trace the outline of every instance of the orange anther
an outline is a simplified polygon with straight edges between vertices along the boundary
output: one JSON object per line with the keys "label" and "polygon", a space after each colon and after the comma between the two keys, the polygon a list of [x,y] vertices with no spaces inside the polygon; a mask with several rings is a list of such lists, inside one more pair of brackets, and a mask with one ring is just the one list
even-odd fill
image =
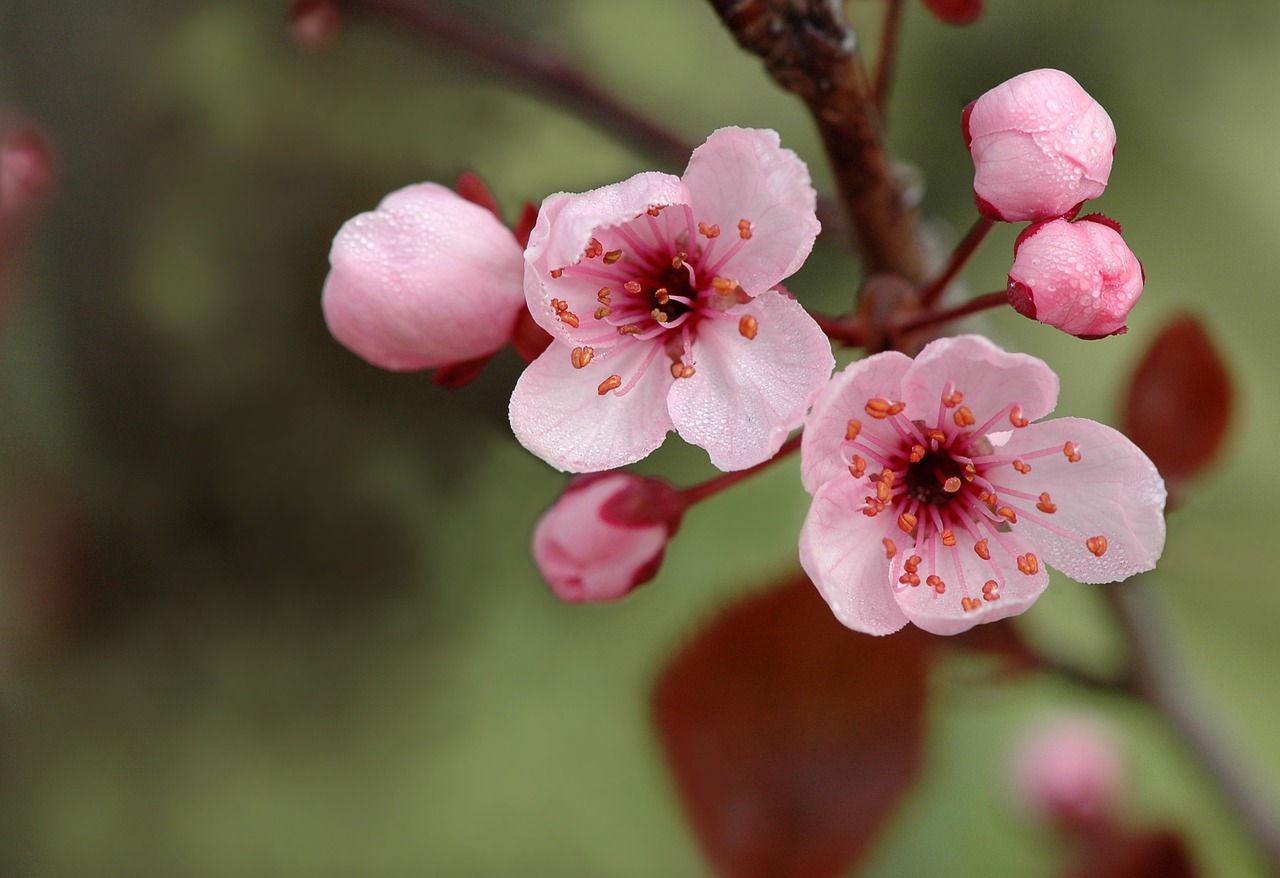
{"label": "orange anther", "polygon": [[1000,600],[1000,595],[998,591],[994,591],[983,594],[983,600],[990,602],[994,602]]}
{"label": "orange anther", "polygon": [[946,444],[946,435],[943,431],[936,429],[931,429],[925,433],[925,437],[941,446]]}
{"label": "orange anther", "polygon": [[557,279],[561,277],[564,273],[564,269],[553,269],[549,272],[552,279]]}
{"label": "orange anther", "polygon": [[984,538],[976,542],[974,546],[975,553],[984,560],[989,561],[991,558],[991,554],[988,545],[988,539]]}
{"label": "orange anther", "polygon": [[926,583],[933,588],[937,594],[941,594],[945,593],[946,586],[944,581],[934,573],[926,578]]}
{"label": "orange anther", "polygon": [[680,251],[676,256],[672,258],[671,263],[673,269],[680,269],[684,267],[688,254]]}
{"label": "orange anther", "polygon": [[621,335],[634,335],[639,334],[642,330],[640,326],[635,324],[626,324],[617,328],[617,332]]}
{"label": "orange anther", "polygon": [[1016,560],[1018,569],[1024,574],[1029,575],[1033,575],[1039,572],[1039,565],[1038,558],[1032,553],[1028,552],[1025,555],[1017,556]]}
{"label": "orange anther", "polygon": [[623,255],[623,251],[620,249],[604,252],[603,261],[606,264],[613,264],[619,261]]}
{"label": "orange anther", "polygon": [[632,280],[624,283],[624,289],[628,292],[635,294],[641,293],[642,287],[638,281]]}
{"label": "orange anther", "polygon": [[551,298],[550,303],[554,311],[558,314],[564,312],[568,307],[568,303],[561,299]]}
{"label": "orange anther", "polygon": [[950,529],[944,529],[941,533],[941,539],[944,546],[951,547],[955,546],[957,541],[953,531]]}
{"label": "orange anther", "polygon": [[868,496],[864,498],[866,504],[862,511],[863,514],[868,517],[873,517],[881,512],[886,508],[885,504],[879,502],[876,498]]}
{"label": "orange anther", "polygon": [[748,315],[743,315],[739,322],[739,334],[751,341],[756,337],[758,328],[758,321],[754,316]]}
{"label": "orange anther", "polygon": [[1047,514],[1054,514],[1057,510],[1057,506],[1052,502],[1048,492],[1042,492],[1037,503],[1037,509]]}
{"label": "orange anther", "polygon": [[660,287],[654,291],[654,297],[658,304],[665,305],[669,303],[670,299],[669,291],[664,287]]}
{"label": "orange anther", "polygon": [[1086,539],[1086,546],[1095,556],[1100,557],[1107,551],[1108,543],[1105,536],[1100,535]]}
{"label": "orange anther", "polygon": [[890,539],[886,537],[881,540],[884,547],[886,558],[890,560],[894,558],[897,552],[896,544]]}
{"label": "orange anther", "polygon": [[1011,523],[1017,523],[1017,517],[1015,512],[1010,506],[1002,506],[995,510],[997,515],[1005,519]]}
{"label": "orange anther", "polygon": [[594,354],[593,348],[588,346],[574,347],[571,352],[571,362],[574,368],[581,369],[591,362]]}
{"label": "orange anther", "polygon": [[887,468],[881,471],[880,478],[884,484],[891,486],[896,482],[896,472]]}
{"label": "orange anther", "polygon": [[664,204],[659,206],[653,206],[648,208],[646,212],[653,217],[658,217],[665,206]]}
{"label": "orange anther", "polygon": [[923,560],[921,556],[914,554],[904,561],[904,569],[908,572],[915,573]]}
{"label": "orange anther", "polygon": [[861,478],[865,473],[867,463],[861,456],[854,454],[849,469],[854,478]]}
{"label": "orange anther", "polygon": [[911,447],[909,460],[913,463],[920,462],[927,452],[923,446],[916,444]]}
{"label": "orange anther", "polygon": [[982,593],[985,595],[997,592],[999,588],[997,581],[993,580],[986,581],[982,587]]}
{"label": "orange anther", "polygon": [[903,512],[899,517],[897,521],[899,528],[905,533],[910,533],[916,526],[918,521],[916,516],[910,513]]}
{"label": "orange anther", "polygon": [[876,491],[877,499],[882,503],[887,504],[891,498],[891,481],[882,481],[877,483]]}
{"label": "orange anther", "polygon": [[720,233],[720,227],[716,224],[709,225],[704,222],[699,222],[698,227],[699,233],[710,239],[718,237]]}
{"label": "orange anther", "polygon": [[597,238],[592,237],[584,251],[584,255],[588,258],[594,258],[599,256],[604,252],[601,244]]}
{"label": "orange anther", "polygon": [[955,391],[949,394],[944,394],[941,398],[944,405],[948,408],[953,408],[960,404],[963,399],[963,394],[958,391]]}
{"label": "orange anther", "polygon": [[856,419],[850,419],[847,424],[846,435],[846,441],[851,441],[857,438],[861,431],[862,427],[861,423]]}
{"label": "orange anther", "polygon": [[966,464],[962,470],[962,474],[965,480],[971,482],[975,480],[976,476],[976,470],[973,464]]}
{"label": "orange anther", "polygon": [[745,240],[752,238],[752,224],[746,219],[741,219],[737,225],[740,237]]}
{"label": "orange anther", "polygon": [[574,328],[578,328],[580,323],[579,318],[572,312],[565,310],[558,312],[557,317],[564,323]]}
{"label": "orange anther", "polygon": [[594,311],[594,319],[601,320],[611,315],[613,310],[606,306],[601,306]]}
{"label": "orange anther", "polygon": [[622,380],[620,376],[615,374],[610,376],[598,385],[597,393],[602,396],[606,394],[610,391],[614,390],[621,386]]}
{"label": "orange anther", "polygon": [[980,600],[964,597],[961,602],[961,605],[964,612],[968,612],[976,610],[981,606]]}
{"label": "orange anther", "polygon": [[912,587],[918,587],[921,581],[918,575],[911,573],[905,573],[900,576],[898,582],[909,585]]}
{"label": "orange anther", "polygon": [[602,287],[597,293],[597,300],[604,305],[611,305],[611,290],[606,287]]}
{"label": "orange anther", "polygon": [[997,500],[996,495],[993,494],[984,490],[981,490],[978,495],[978,500],[983,503],[993,507]]}
{"label": "orange anther", "polygon": [[712,288],[720,295],[727,295],[735,291],[739,287],[736,281],[717,276],[712,279],[711,284]]}
{"label": "orange anther", "polygon": [[1079,446],[1075,443],[1068,441],[1063,445],[1063,452],[1069,462],[1073,463],[1078,462],[1081,458],[1079,451]]}
{"label": "orange anther", "polygon": [[879,398],[874,398],[868,400],[864,408],[867,414],[876,419],[882,419],[899,414],[905,409],[905,403],[901,402],[892,402]]}
{"label": "orange anther", "polygon": [[1021,474],[1026,474],[1030,472],[1032,468],[1030,465],[1019,459],[1015,459],[1012,463],[1014,469]]}
{"label": "orange anther", "polygon": [[1014,405],[1011,410],[1009,415],[1009,419],[1012,425],[1017,428],[1021,428],[1027,426],[1029,422],[1026,418],[1022,417],[1020,406]]}
{"label": "orange anther", "polygon": [[665,323],[670,320],[670,316],[665,312],[658,308],[653,308],[650,313],[650,315],[657,323]]}
{"label": "orange anther", "polygon": [[961,405],[953,414],[953,420],[958,427],[973,426],[976,422],[973,415],[968,407]]}
{"label": "orange anther", "polygon": [[962,481],[957,477],[953,476],[946,479],[943,484],[943,488],[945,492],[953,494],[959,491],[962,486]]}

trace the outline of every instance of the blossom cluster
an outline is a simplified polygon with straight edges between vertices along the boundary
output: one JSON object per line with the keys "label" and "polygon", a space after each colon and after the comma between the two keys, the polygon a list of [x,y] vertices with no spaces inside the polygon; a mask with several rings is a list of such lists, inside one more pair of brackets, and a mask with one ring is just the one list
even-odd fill
{"label": "blossom cluster", "polygon": [[[455,192],[431,182],[408,186],[345,224],[334,240],[321,304],[333,337],[373,365],[394,370],[434,368],[469,375],[509,342],[529,361],[510,395],[512,432],[525,447],[558,470],[580,473],[534,531],[533,554],[555,594],[568,601],[617,600],[654,575],[686,509],[703,494],[616,470],[650,455],[672,433],[705,450],[714,466],[728,474],[768,465],[798,428],[803,487],[814,497],[799,540],[799,560],[841,623],[880,636],[910,623],[946,635],[1026,610],[1046,587],[1050,565],[1083,582],[1109,582],[1152,568],[1163,549],[1165,487],[1151,462],[1124,436],[1105,425],[1074,418],[1040,421],[1055,408],[1059,380],[1044,362],[972,335],[934,340],[914,358],[894,350],[867,356],[836,375],[827,333],[782,284],[804,264],[821,229],[807,166],[770,130],[722,128],[694,151],[681,177],[650,171],[588,192],[551,194],[513,230],[502,224],[491,198],[473,179]],[[1116,136],[1106,112],[1068,75],[1047,69],[1018,76],[975,101],[963,114],[964,134],[975,163],[974,196],[986,221],[1026,221],[1008,277],[1008,300],[1018,312],[1086,339],[1120,333],[1142,286],[1142,270],[1111,221],[1095,215],[1073,220],[1083,202],[1103,193]]]}

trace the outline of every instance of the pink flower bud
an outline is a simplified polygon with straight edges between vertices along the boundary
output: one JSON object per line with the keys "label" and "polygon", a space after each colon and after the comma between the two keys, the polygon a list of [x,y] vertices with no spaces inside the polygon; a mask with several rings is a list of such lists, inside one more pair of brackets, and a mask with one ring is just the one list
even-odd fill
{"label": "pink flower bud", "polygon": [[1045,220],[1074,214],[1082,202],[1100,196],[1110,175],[1116,139],[1113,123],[1103,108],[1070,75],[1051,68],[1025,72],[988,91],[965,109],[962,120],[965,139],[975,164],[974,195],[980,212],[988,218],[1012,222]]}
{"label": "pink flower bud", "polygon": [[540,520],[533,534],[532,553],[541,573],[557,597],[570,602],[610,601],[621,598],[657,574],[669,538],[677,531],[685,503],[679,492],[664,483],[619,470],[576,478]]}
{"label": "pink flower bud", "polygon": [[329,330],[340,343],[375,366],[400,372],[456,364],[493,354],[511,338],[518,314],[525,308],[522,251],[511,231],[489,211],[434,183],[421,183],[390,193],[373,212],[360,214],[345,223],[335,237],[330,254],[331,269],[323,288],[322,305]]}
{"label": "pink flower bud", "polygon": [[289,14],[289,24],[290,34],[295,43],[302,48],[314,51],[321,51],[329,48],[337,41],[342,29],[342,15],[336,0],[295,0]]}
{"label": "pink flower bud", "polygon": [[968,24],[974,22],[981,14],[983,6],[982,0],[923,0],[925,6],[935,17],[948,24]]}
{"label": "pink flower bud", "polygon": [[47,138],[38,129],[15,120],[0,120],[0,222],[5,222],[28,211],[52,189],[55,176],[53,150]]}
{"label": "pink flower bud", "polygon": [[1027,227],[1015,245],[1015,258],[1008,276],[1008,297],[1017,312],[1081,338],[1094,339],[1127,332],[1126,317],[1141,295],[1144,282],[1144,269],[1122,239],[1118,225],[1104,217],[1094,215],[1072,222],[1058,219]]}
{"label": "pink flower bud", "polygon": [[1038,819],[1076,825],[1092,823],[1112,815],[1126,782],[1125,762],[1119,742],[1109,726],[1099,719],[1088,715],[1061,714],[1046,719],[1027,732],[1015,748],[1011,764],[1011,792],[1015,803]]}

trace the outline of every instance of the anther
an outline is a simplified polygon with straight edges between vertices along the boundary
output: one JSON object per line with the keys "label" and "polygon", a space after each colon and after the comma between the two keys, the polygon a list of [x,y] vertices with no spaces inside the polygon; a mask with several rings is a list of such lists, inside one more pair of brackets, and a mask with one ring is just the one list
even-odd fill
{"label": "anther", "polygon": [[727,295],[735,291],[739,287],[736,281],[717,276],[712,279],[711,284],[712,288],[720,295]]}
{"label": "anther", "polygon": [[756,337],[758,329],[758,321],[754,316],[748,315],[744,315],[739,322],[739,333],[750,341]]}
{"label": "anther", "polygon": [[911,447],[909,458],[912,463],[916,463],[923,459],[926,453],[925,447],[917,444]]}
{"label": "anther", "polygon": [[597,293],[597,300],[603,305],[611,305],[611,290],[606,287],[602,287]]}
{"label": "anther", "polygon": [[961,602],[962,610],[965,612],[970,612],[976,610],[981,606],[980,600],[964,597]]}
{"label": "anther", "polygon": [[1010,506],[1002,506],[996,509],[996,514],[1005,519],[1011,523],[1017,523],[1017,517],[1015,512]]}
{"label": "anther", "polygon": [[658,304],[665,305],[669,303],[670,299],[669,291],[665,287],[661,287],[654,291],[654,297]]}
{"label": "anther", "polygon": [[953,420],[958,427],[973,426],[976,422],[974,417],[968,407],[961,405],[953,414]]}
{"label": "anther", "polygon": [[1100,557],[1107,551],[1108,543],[1105,536],[1100,535],[1086,539],[1086,546],[1095,556]]}
{"label": "anther", "polygon": [[633,294],[637,294],[641,292],[642,288],[641,284],[634,280],[624,282],[624,290]]}
{"label": "anther", "polygon": [[846,435],[846,441],[851,441],[857,438],[861,431],[862,427],[861,423],[856,419],[850,419],[847,424]]}
{"label": "anther", "polygon": [[594,349],[589,346],[574,347],[571,352],[571,362],[574,368],[581,369],[591,362],[594,355]]}
{"label": "anther", "polygon": [[865,473],[867,463],[861,456],[854,454],[849,469],[851,473],[855,478],[861,478]]}
{"label": "anther", "polygon": [[617,332],[621,335],[638,335],[642,330],[640,326],[636,324],[626,324],[617,328]]}
{"label": "anther", "polygon": [[950,529],[944,529],[941,534],[941,539],[944,546],[951,547],[955,546],[957,541],[953,531]]}
{"label": "anther", "polygon": [[951,476],[944,481],[943,486],[944,491],[950,494],[954,494],[960,490],[962,486],[961,480],[957,477]]}
{"label": "anther", "polygon": [[1054,514],[1057,510],[1057,505],[1052,502],[1048,492],[1042,492],[1039,496],[1037,504],[1037,509],[1047,514]]}
{"label": "anther", "polygon": [[1039,565],[1038,558],[1032,553],[1029,552],[1024,555],[1017,556],[1016,560],[1019,571],[1026,575],[1034,575],[1039,572]]}
{"label": "anther", "polygon": [[965,465],[962,471],[963,476],[966,481],[973,482],[976,478],[976,470],[973,464],[971,463]]}
{"label": "anther", "polygon": [[886,400],[879,398],[875,398],[867,401],[865,408],[866,413],[872,417],[878,419],[882,419],[899,414],[903,411],[906,403],[900,402],[891,403]]}
{"label": "anther", "polygon": [[688,378],[692,377],[695,373],[694,367],[677,361],[672,363],[671,370],[672,376],[677,379]]}
{"label": "anther", "polygon": [[935,428],[930,430],[925,433],[926,438],[940,446],[945,445],[946,441],[946,434],[942,431]]}
{"label": "anther", "polygon": [[931,574],[926,579],[927,584],[933,588],[936,593],[940,595],[944,593],[946,588],[945,583],[942,579],[935,574]]}
{"label": "anther", "polygon": [[572,312],[565,310],[557,312],[557,317],[564,323],[576,329],[580,324],[579,318]]}
{"label": "anther", "polygon": [[993,593],[998,591],[999,586],[997,580],[987,580],[982,587],[982,593],[985,595]]}
{"label": "anther", "polygon": [[720,233],[720,227],[716,224],[709,225],[704,222],[699,222],[698,227],[699,233],[710,239],[718,237]]}
{"label": "anther", "polygon": [[602,320],[612,314],[612,308],[605,306],[603,306],[596,309],[594,313],[594,319],[598,320]]}
{"label": "anther", "polygon": [[550,301],[551,306],[557,314],[565,312],[568,307],[568,303],[563,300],[552,298]]}
{"label": "anther", "polygon": [[[584,255],[588,258],[594,258],[599,256],[604,252],[603,247],[599,241],[593,237],[584,251]],[[618,251],[619,257],[622,251]]]}
{"label": "anther", "polygon": [[622,380],[620,376],[615,374],[608,377],[605,381],[601,382],[597,389],[598,394],[602,396],[613,390],[618,388],[622,385]]}
{"label": "anther", "polygon": [[942,397],[943,404],[948,408],[953,408],[958,405],[963,399],[963,394],[957,390],[948,395],[944,394]]}
{"label": "anther", "polygon": [[1026,474],[1030,472],[1032,468],[1030,465],[1019,459],[1015,459],[1012,463],[1014,469],[1021,474]]}
{"label": "anther", "polygon": [[1069,462],[1072,463],[1078,462],[1081,458],[1079,451],[1079,447],[1075,442],[1067,441],[1063,447],[1063,452]]}
{"label": "anther", "polygon": [[991,559],[991,553],[988,546],[988,539],[984,538],[976,542],[974,546],[975,553],[983,560],[988,561]]}
{"label": "anther", "polygon": [[1021,415],[1021,409],[1019,405],[1014,405],[1011,410],[1009,415],[1009,419],[1012,425],[1017,428],[1021,428],[1027,426],[1029,421]]}
{"label": "anther", "polygon": [[649,216],[656,217],[660,215],[661,211],[665,205],[663,206],[657,206],[649,207],[646,211]]}
{"label": "anther", "polygon": [[882,503],[887,504],[891,498],[891,481],[882,480],[877,483],[876,491],[877,499]]}
{"label": "anther", "polygon": [[887,560],[892,560],[895,556],[897,552],[896,544],[890,539],[886,537],[881,540],[884,548]]}
{"label": "anther", "polygon": [[549,272],[552,279],[559,279],[563,275],[564,271],[563,269],[553,269]]}
{"label": "anther", "polygon": [[995,504],[997,500],[996,495],[985,490],[981,490],[978,495],[978,500],[994,509]]}
{"label": "anther", "polygon": [[739,231],[740,239],[747,240],[752,237],[752,224],[745,218],[739,221],[737,225]]}
{"label": "anther", "polygon": [[688,254],[680,251],[676,256],[672,258],[671,263],[673,269],[680,269],[684,267]]}
{"label": "anther", "polygon": [[611,265],[622,259],[623,251],[620,249],[615,250],[604,253],[603,262],[608,265]]}
{"label": "anther", "polygon": [[921,581],[919,576],[913,573],[905,573],[900,576],[898,582],[909,585],[912,587],[918,587]]}
{"label": "anther", "polygon": [[904,563],[904,569],[909,573],[915,573],[923,560],[921,556],[912,554]]}
{"label": "anther", "polygon": [[660,323],[666,323],[671,319],[667,313],[655,307],[651,310],[650,315],[654,320]]}
{"label": "anther", "polygon": [[897,523],[900,529],[905,533],[910,533],[917,525],[917,518],[914,514],[903,512],[898,518]]}

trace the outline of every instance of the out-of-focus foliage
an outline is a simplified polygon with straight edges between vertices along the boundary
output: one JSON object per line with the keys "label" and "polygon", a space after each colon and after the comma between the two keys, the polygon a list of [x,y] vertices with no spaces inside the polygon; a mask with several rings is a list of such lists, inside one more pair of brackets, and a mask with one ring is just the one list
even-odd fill
{"label": "out-of-focus foliage", "polygon": [[[658,670],[722,605],[795,569],[795,537],[808,501],[790,464],[691,510],[657,580],[617,606],[561,606],[537,579],[526,549],[530,528],[563,480],[514,444],[506,425],[506,397],[521,363],[501,356],[473,386],[449,392],[422,375],[381,374],[327,337],[317,304],[330,238],[341,222],[405,183],[479,171],[513,220],[524,200],[618,180],[655,164],[583,123],[402,34],[356,24],[328,54],[301,54],[288,43],[283,1],[0,0],[0,95],[46,125],[61,158],[61,185],[38,242],[24,300],[10,306],[0,345],[0,655],[0,873],[18,876],[698,876],[706,873],[652,731],[647,698]],[[1240,408],[1226,455],[1174,514],[1156,595],[1193,693],[1270,802],[1280,803],[1280,732],[1275,707],[1280,581],[1260,556],[1280,483],[1273,457],[1280,395],[1279,278],[1280,122],[1257,103],[1265,84],[1280,82],[1280,8],[1274,2],[991,0],[978,24],[950,29],[908,3],[890,137],[894,151],[926,172],[925,210],[961,229],[972,220],[971,167],[958,130],[960,108],[998,81],[1035,66],[1068,69],[1110,112],[1120,135],[1115,171],[1098,209],[1120,220],[1149,277],[1128,336],[1085,344],[1005,312],[985,324],[1004,346],[1040,354],[1064,377],[1059,413],[1115,421],[1124,382],[1168,315],[1195,309],[1224,348]],[[811,164],[820,187],[830,179],[805,112],[732,45],[702,0],[473,2],[469,5],[561,50],[696,143],[721,124],[771,126]],[[1058,873],[1053,840],[1009,810],[1001,785],[1010,730],[1043,706],[1087,700],[1062,682],[1032,677],[992,689],[957,662],[932,681],[924,772],[873,852],[864,875],[1048,876]],[[1136,817],[1183,828],[1209,874],[1265,874],[1213,788],[1154,716],[1109,699],[1086,698],[1120,723],[1133,756]],[[1030,638],[1064,660],[1106,671],[1123,651],[1089,587],[1058,579],[1023,623]],[[822,247],[789,287],[816,309],[836,310],[851,298],[856,276],[838,245]],[[998,230],[967,274],[975,291],[1003,287],[1015,229]],[[702,452],[670,446],[641,468],[687,482],[710,474]],[[27,613],[41,557],[61,594]],[[874,23],[879,3],[853,0],[850,15]]]}

